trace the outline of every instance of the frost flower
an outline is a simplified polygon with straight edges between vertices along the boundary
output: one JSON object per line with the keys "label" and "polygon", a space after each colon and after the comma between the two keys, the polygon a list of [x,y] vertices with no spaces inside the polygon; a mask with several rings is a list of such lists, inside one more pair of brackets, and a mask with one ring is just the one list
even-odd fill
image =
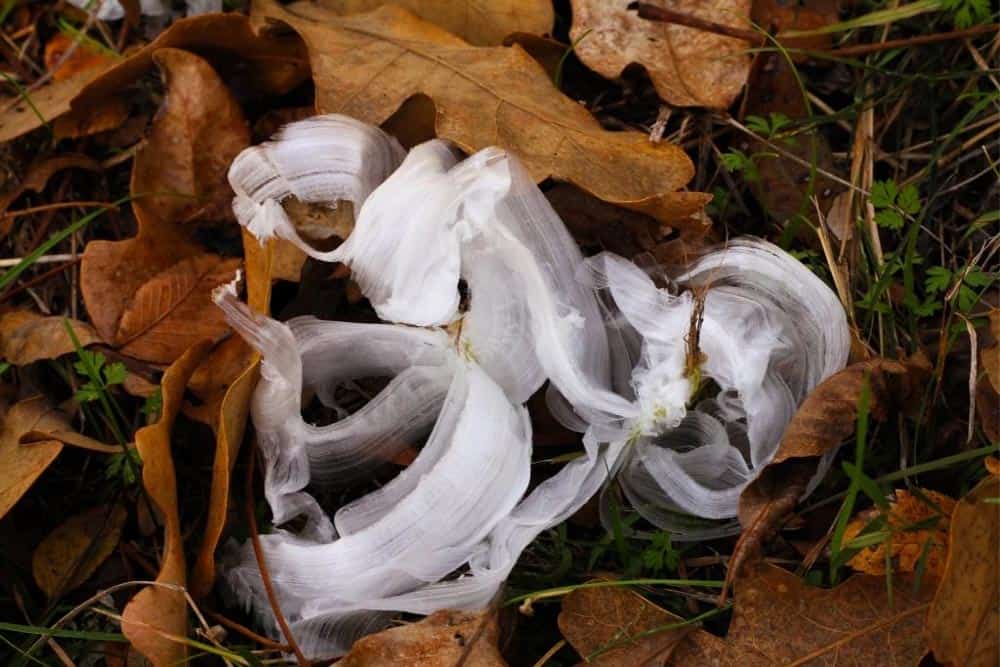
{"label": "frost flower", "polygon": [[[845,363],[847,346],[845,318],[830,290],[798,262],[764,241],[742,240],[706,256],[675,279],[674,291],[661,290],[635,265],[609,253],[585,260],[553,209],[515,157],[491,147],[464,159],[445,141],[426,142],[407,153],[383,131],[342,116],[321,116],[288,126],[272,141],[243,152],[229,170],[237,217],[257,238],[283,237],[320,261],[343,261],[385,324],[360,324],[297,318],[284,324],[252,314],[231,289],[221,289],[216,298],[234,328],[262,353],[262,374],[251,409],[265,463],[265,492],[278,526],[302,516],[305,526],[262,537],[270,574],[297,641],[308,656],[331,656],[346,650],[357,637],[383,626],[394,612],[430,613],[441,608],[483,608],[491,602],[523,550],[539,533],[567,518],[602,488],[615,471],[631,503],[648,520],[688,537],[732,531],[732,525],[692,526],[689,515],[713,520],[734,518],[738,493],[770,458],[797,404],[814,385]],[[560,421],[583,434],[585,453],[525,495],[530,476],[531,428],[523,403],[547,381],[549,406]],[[300,236],[280,205],[290,195],[309,203],[352,202],[357,215],[351,237],[333,251],[317,251]],[[331,487],[367,477],[381,462],[427,437],[416,460],[388,484],[328,515],[305,487]],[[310,426],[301,416],[303,390],[332,407],[337,386],[366,376],[392,379],[363,409],[325,427]],[[225,578],[230,591],[269,620],[270,611],[252,552],[247,547],[230,555]]]}

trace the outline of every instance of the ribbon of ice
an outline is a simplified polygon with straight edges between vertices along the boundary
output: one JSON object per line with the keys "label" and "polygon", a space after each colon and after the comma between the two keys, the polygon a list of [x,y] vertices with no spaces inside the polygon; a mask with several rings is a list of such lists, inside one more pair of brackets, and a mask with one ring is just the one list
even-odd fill
{"label": "ribbon of ice", "polygon": [[[265,491],[278,525],[300,514],[308,519],[299,533],[278,532],[263,539],[269,570],[299,643],[309,655],[333,655],[385,620],[385,611],[428,613],[444,607],[486,607],[526,546],[542,531],[564,520],[599,490],[612,470],[622,467],[623,488],[641,513],[663,526],[680,510],[711,519],[734,517],[738,492],[769,457],[798,400],[846,357],[846,326],[833,295],[808,270],[768,243],[748,240],[705,258],[680,279],[686,284],[716,279],[725,285],[708,291],[699,343],[707,359],[700,367],[723,389],[718,398],[687,409],[699,382],[685,375],[685,347],[694,301],[689,292],[674,296],[656,289],[647,276],[623,259],[606,254],[585,263],[575,243],[525,170],[500,149],[486,149],[461,162],[445,142],[433,141],[413,149],[397,169],[404,151],[381,131],[341,116],[325,116],[290,125],[272,142],[244,151],[230,170],[238,219],[260,239],[280,235],[320,260],[345,262],[381,317],[395,324],[362,325],[297,318],[286,325],[252,314],[226,289],[218,297],[233,326],[263,353],[262,380],[254,397],[253,416],[266,462]],[[585,453],[521,499],[529,478],[531,428],[521,405],[548,377],[552,412],[584,434]],[[332,252],[318,252],[301,238],[279,203],[291,194],[306,202],[352,201],[358,214],[355,229],[345,243]],[[308,483],[335,484],[359,477],[431,431],[426,444],[413,464],[385,487],[337,510],[332,522],[304,489]],[[391,383],[361,411],[326,427],[312,427],[301,419],[301,389],[310,389],[329,404],[334,386],[354,377],[393,376]],[[268,617],[268,607],[252,554],[245,549],[226,569],[230,590]],[[468,285],[469,307],[460,308],[459,279]],[[462,565],[468,570],[456,579],[443,579]]]}

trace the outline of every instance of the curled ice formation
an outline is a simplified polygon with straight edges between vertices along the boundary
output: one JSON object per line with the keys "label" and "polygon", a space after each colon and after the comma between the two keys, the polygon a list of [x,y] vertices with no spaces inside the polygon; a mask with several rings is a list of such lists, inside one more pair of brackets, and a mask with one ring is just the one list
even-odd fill
{"label": "curled ice formation", "polygon": [[[797,405],[817,383],[846,363],[848,337],[844,315],[831,291],[805,267],[773,245],[756,239],[734,240],[674,277],[672,290],[660,289],[631,261],[606,253],[586,260],[547,200],[515,157],[495,147],[463,159],[449,143],[435,139],[404,153],[397,143],[379,130],[341,116],[323,116],[292,124],[267,144],[244,151],[229,170],[238,221],[259,238],[283,237],[321,261],[343,261],[385,324],[357,324],[300,317],[283,324],[251,313],[228,289],[216,296],[233,328],[263,354],[262,375],[251,410],[265,462],[265,493],[280,531],[263,537],[264,553],[281,605],[301,648],[312,658],[345,652],[359,635],[381,628],[393,612],[429,613],[442,608],[482,609],[494,598],[524,549],[541,532],[565,520],[616,476],[629,501],[644,518],[686,539],[731,533],[740,491],[770,459]],[[550,408],[561,422],[583,433],[584,453],[527,493],[532,435],[523,403],[547,382]],[[301,239],[279,204],[290,195],[315,204],[351,200],[357,213],[354,232],[334,251],[319,251]],[[416,460],[387,485],[328,514],[309,491],[363,479],[381,463],[428,437]],[[332,406],[336,387],[367,376],[391,380],[363,409],[324,427],[311,426],[301,416],[303,391]],[[228,555],[224,578],[230,592],[269,621],[270,611],[252,553],[247,547]],[[288,529],[295,517],[306,519],[303,528]]]}

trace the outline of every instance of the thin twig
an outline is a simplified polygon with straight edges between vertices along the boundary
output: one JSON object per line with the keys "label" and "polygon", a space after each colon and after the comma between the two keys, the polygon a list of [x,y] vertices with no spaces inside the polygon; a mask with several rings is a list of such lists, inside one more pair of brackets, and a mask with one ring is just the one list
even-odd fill
{"label": "thin twig", "polygon": [[763,44],[766,39],[763,35],[755,31],[718,23],[695,16],[658,6],[640,2],[633,2],[626,6],[628,10],[637,11],[639,18],[653,21],[681,25],[750,42],[755,45]]}
{"label": "thin twig", "polygon": [[250,453],[245,483],[245,506],[251,537],[254,554],[268,600],[281,631],[295,656],[300,667],[307,667],[311,664],[301,651],[282,612],[267,569],[257,524],[253,499],[253,481],[256,457],[256,447]]}
{"label": "thin twig", "polygon": [[11,287],[7,291],[0,295],[0,303],[4,302],[21,292],[42,283],[66,270],[66,269],[76,265],[82,260],[82,256],[78,256],[77,258],[43,273],[20,285]]}
{"label": "thin twig", "polygon": [[902,38],[877,43],[853,45],[829,50],[830,55],[840,57],[854,57],[893,49],[960,39],[989,32],[994,32],[1000,29],[1000,24],[984,24],[961,30]]}
{"label": "thin twig", "polygon": [[285,653],[291,651],[291,647],[287,644],[281,644],[259,634],[237,622],[232,620],[217,612],[210,610],[206,610],[206,614],[214,621],[227,628],[267,648]]}

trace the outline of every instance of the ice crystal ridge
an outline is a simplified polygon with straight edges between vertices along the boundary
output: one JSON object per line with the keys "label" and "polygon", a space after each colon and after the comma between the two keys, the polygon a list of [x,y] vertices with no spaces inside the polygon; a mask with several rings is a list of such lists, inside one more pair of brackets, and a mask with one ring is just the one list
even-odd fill
{"label": "ice crystal ridge", "polygon": [[[360,324],[301,317],[283,323],[252,313],[229,288],[217,291],[217,300],[234,329],[262,353],[261,377],[251,411],[265,462],[265,492],[277,526],[304,516],[303,528],[261,536],[268,567],[284,613],[304,653],[317,658],[343,653],[358,636],[382,628],[394,612],[428,613],[441,609],[487,607],[524,549],[539,533],[565,520],[616,475],[629,501],[646,519],[686,540],[733,533],[739,492],[770,459],[795,408],[812,388],[847,362],[848,334],[844,313],[832,292],[805,267],[777,247],[758,239],[739,239],[707,254],[674,279],[675,290],[658,289],[645,271],[609,252],[586,259],[517,157],[490,147],[464,159],[445,141],[433,140],[406,152],[385,132],[346,117],[328,114],[288,125],[271,141],[244,151],[229,169],[237,217],[259,240],[280,236],[319,260],[344,262],[385,324]],[[566,426],[582,433],[586,452],[526,494],[530,478],[531,426],[523,403],[547,381],[551,412]],[[309,203],[352,202],[357,213],[354,231],[335,251],[319,252],[302,239],[279,203],[290,195]],[[378,463],[427,438],[415,461],[385,486],[326,515],[305,487],[340,484],[366,476]],[[301,418],[303,389],[332,406],[334,388],[363,376],[392,379],[363,409],[328,426],[314,427]],[[275,629],[251,547],[247,544],[226,556],[224,586]],[[697,369],[690,369],[691,321],[700,319]],[[717,395],[695,401],[700,379],[713,380]],[[460,308],[459,280],[469,287],[468,305]]]}

